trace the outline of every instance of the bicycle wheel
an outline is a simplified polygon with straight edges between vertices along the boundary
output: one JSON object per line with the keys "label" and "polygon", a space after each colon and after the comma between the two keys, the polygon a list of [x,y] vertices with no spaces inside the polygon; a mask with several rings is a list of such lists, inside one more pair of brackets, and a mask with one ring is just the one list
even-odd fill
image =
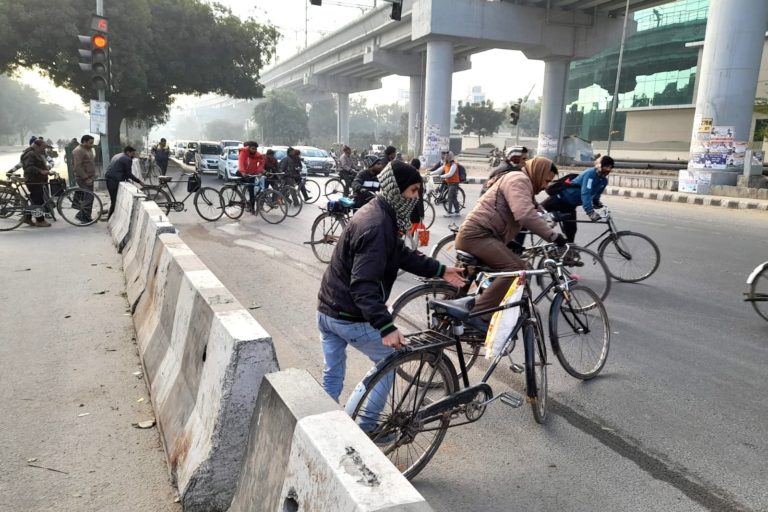
{"label": "bicycle wheel", "polygon": [[564,369],[573,377],[584,380],[592,379],[601,371],[606,362],[610,344],[610,328],[607,314],[602,302],[594,291],[581,285],[575,285],[566,293],[558,293],[550,306],[549,319],[549,336],[553,351]]}
{"label": "bicycle wheel", "polygon": [[224,215],[224,210],[222,204],[222,199],[218,190],[211,187],[201,187],[196,193],[193,200],[194,205],[197,212],[200,217],[207,221],[212,222],[219,220]]}
{"label": "bicycle wheel", "polygon": [[527,322],[523,334],[525,353],[526,387],[527,395],[532,408],[534,418],[537,423],[542,424],[546,421],[548,401],[547,358],[544,336],[538,313],[534,307],[535,322]]}
{"label": "bicycle wheel", "polygon": [[423,201],[424,210],[424,214],[423,223],[428,230],[433,224],[436,216],[434,206],[428,201],[425,198]]}
{"label": "bicycle wheel", "polygon": [[5,189],[0,192],[0,231],[9,231],[14,229],[21,225],[24,221],[25,215],[25,211],[28,207],[28,203],[27,199],[20,195],[9,189]]}
{"label": "bicycle wheel", "polygon": [[[81,188],[72,188],[65,191],[57,200],[56,209],[65,221],[75,226],[88,226],[98,222],[102,214],[102,201],[96,194],[89,190]],[[87,210],[90,204],[90,212]]]}
{"label": "bicycle wheel", "polygon": [[768,267],[765,267],[754,279],[750,287],[750,297],[754,300],[750,300],[755,310],[763,319],[768,320]]}
{"label": "bicycle wheel", "polygon": [[308,204],[313,204],[318,200],[321,195],[321,191],[320,186],[315,180],[307,179],[304,184],[304,187],[307,194],[307,199],[304,199],[304,202]]}
{"label": "bicycle wheel", "polygon": [[256,206],[259,214],[265,221],[271,224],[277,224],[281,222],[286,218],[288,209],[286,198],[279,192],[272,189],[268,189],[260,193],[256,202]]}
{"label": "bicycle wheel", "polygon": [[224,214],[231,219],[236,220],[243,216],[246,204],[243,193],[235,186],[225,186],[220,189],[221,202]]}
{"label": "bicycle wheel", "polygon": [[620,281],[633,283],[641,281],[651,276],[658,268],[660,261],[660,251],[655,242],[647,236],[639,233],[628,231],[620,231],[604,239],[598,248],[598,253],[607,265],[611,276]]}
{"label": "bicycle wheel", "polygon": [[444,439],[450,420],[446,418],[423,424],[412,421],[414,416],[421,408],[454,393],[458,387],[454,369],[449,361],[442,357],[440,352],[419,351],[399,353],[361,383],[366,388],[350,415],[406,478],[412,479],[422,470],[434,455]]}
{"label": "bicycle wheel", "polygon": [[303,206],[303,202],[297,189],[292,187],[286,187],[281,190],[281,192],[284,197],[287,210],[287,217],[296,217],[301,211]]}
{"label": "bicycle wheel", "polygon": [[[403,292],[394,302],[391,307],[393,320],[399,331],[404,335],[432,329],[439,331],[445,330],[447,326],[437,324],[432,321],[432,312],[428,306],[429,300],[448,300],[456,298],[459,292],[456,288],[444,282],[435,281],[421,284]],[[468,328],[462,339],[462,350],[467,371],[473,366],[478,357],[480,350],[484,345],[485,333],[472,332]],[[450,345],[444,349],[444,353],[452,362],[458,373],[460,379],[462,375],[456,348]]]}
{"label": "bicycle wheel", "polygon": [[345,195],[345,189],[344,184],[341,179],[335,178],[329,180],[325,183],[324,192],[325,197],[329,200],[338,200]]}
{"label": "bicycle wheel", "polygon": [[[611,290],[611,278],[605,262],[591,249],[571,245],[568,252],[562,257],[563,265],[563,272],[569,277],[578,281],[578,283],[595,291],[601,300],[605,300]],[[541,287],[545,286],[544,281],[550,277],[546,275],[536,277],[537,284]],[[537,268],[542,269],[547,258],[543,256],[538,260]],[[547,297],[552,301],[554,292],[550,290]]]}
{"label": "bicycle wheel", "polygon": [[[465,208],[465,192],[460,186],[457,190],[457,199],[459,206],[459,211]],[[449,206],[451,206],[447,200],[447,193],[442,199],[442,204],[446,212],[449,212]]]}
{"label": "bicycle wheel", "polygon": [[154,201],[161,210],[168,216],[172,206],[172,202],[168,194],[158,186],[145,186],[140,189],[145,195],[147,201]]}
{"label": "bicycle wheel", "polygon": [[335,247],[340,239],[341,234],[346,226],[347,220],[345,216],[328,212],[325,212],[316,218],[312,226],[310,243],[314,254],[318,260],[324,263],[329,263]]}
{"label": "bicycle wheel", "polygon": [[456,235],[455,233],[451,233],[440,240],[436,243],[430,255],[434,259],[436,259],[446,266],[455,266],[457,260],[456,255],[455,241]]}

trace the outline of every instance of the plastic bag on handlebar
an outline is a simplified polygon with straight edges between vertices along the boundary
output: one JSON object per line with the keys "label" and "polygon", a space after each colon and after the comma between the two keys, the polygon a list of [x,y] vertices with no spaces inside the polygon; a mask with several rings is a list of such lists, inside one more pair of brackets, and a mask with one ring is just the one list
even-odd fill
{"label": "plastic bag on handlebar", "polygon": [[[497,311],[493,315],[485,339],[485,345],[486,349],[485,356],[486,359],[491,359],[500,353],[507,339],[516,325],[520,315],[520,306]],[[514,278],[500,305],[504,305],[519,301],[522,297],[524,286],[520,277]]]}

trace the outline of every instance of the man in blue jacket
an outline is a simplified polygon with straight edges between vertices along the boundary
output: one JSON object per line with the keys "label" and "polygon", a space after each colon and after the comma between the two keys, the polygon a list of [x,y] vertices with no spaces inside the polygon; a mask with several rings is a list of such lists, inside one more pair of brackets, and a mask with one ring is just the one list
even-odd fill
{"label": "man in blue jacket", "polygon": [[571,186],[566,188],[561,192],[546,199],[541,205],[547,212],[558,212],[563,220],[562,224],[564,233],[569,243],[573,243],[577,232],[576,213],[576,207],[582,205],[585,212],[591,221],[598,221],[602,218],[594,209],[604,207],[599,198],[608,184],[608,176],[614,167],[614,160],[609,156],[603,156],[595,166],[587,169],[571,182]]}

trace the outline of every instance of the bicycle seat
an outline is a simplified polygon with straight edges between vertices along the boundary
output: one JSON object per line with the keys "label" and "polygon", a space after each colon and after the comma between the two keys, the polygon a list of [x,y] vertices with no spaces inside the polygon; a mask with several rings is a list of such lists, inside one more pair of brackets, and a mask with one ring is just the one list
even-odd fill
{"label": "bicycle seat", "polygon": [[434,310],[436,314],[444,314],[452,317],[458,320],[466,320],[475,304],[475,298],[477,297],[470,295],[458,299],[448,300],[429,300],[429,307]]}
{"label": "bicycle seat", "polygon": [[460,261],[466,265],[477,266],[481,263],[480,262],[477,257],[467,252],[459,250],[456,250],[457,260]]}
{"label": "bicycle seat", "polygon": [[169,176],[159,176],[158,179],[161,183],[167,183],[171,181],[173,177]]}

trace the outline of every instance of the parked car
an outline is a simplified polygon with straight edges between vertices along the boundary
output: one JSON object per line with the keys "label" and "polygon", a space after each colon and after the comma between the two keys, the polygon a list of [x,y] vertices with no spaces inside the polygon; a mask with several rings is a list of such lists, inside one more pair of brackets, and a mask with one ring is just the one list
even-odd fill
{"label": "parked car", "polygon": [[183,163],[186,164],[191,165],[195,163],[195,156],[199,147],[199,143],[197,142],[191,141],[187,143],[186,149],[183,156]]}
{"label": "parked car", "polygon": [[239,151],[240,147],[228,146],[223,148],[222,154],[220,155],[217,176],[220,179],[229,179],[234,177],[238,171],[238,165]]}
{"label": "parked car", "polygon": [[176,141],[173,147],[173,156],[177,158],[183,158],[184,154],[186,150],[187,141]]}
{"label": "parked car", "polygon": [[220,143],[223,148],[232,147],[230,146],[238,147],[243,145],[243,141],[231,140],[221,140]]}
{"label": "parked car", "polygon": [[334,170],[336,163],[333,157],[326,151],[315,147],[305,146],[295,146],[295,148],[301,151],[301,156],[305,163],[310,174],[319,174],[327,176]]}
{"label": "parked car", "polygon": [[220,155],[222,154],[223,148],[218,142],[208,141],[200,141],[198,150],[195,155],[195,167],[198,172],[218,172]]}

